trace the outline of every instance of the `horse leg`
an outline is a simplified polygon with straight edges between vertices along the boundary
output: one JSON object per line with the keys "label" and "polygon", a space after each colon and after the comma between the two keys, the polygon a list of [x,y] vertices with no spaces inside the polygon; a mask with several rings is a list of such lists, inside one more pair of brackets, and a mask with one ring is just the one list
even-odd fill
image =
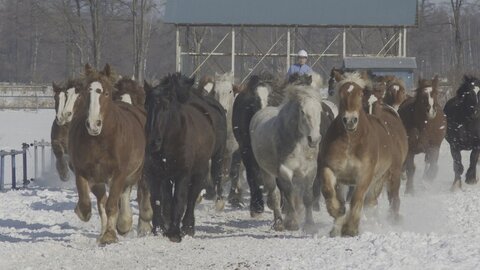
{"label": "horse leg", "polygon": [[462,159],[460,149],[459,149],[452,145],[450,145],[450,149],[453,160],[453,164],[455,176],[452,186],[451,190],[454,191],[457,187],[460,188],[461,186],[461,177],[463,173],[464,169],[462,162]]}
{"label": "horse leg", "polygon": [[313,183],[312,190],[313,193],[311,194],[313,195],[312,202],[312,206],[313,210],[317,212],[320,211],[320,200],[322,184],[322,180],[320,176],[320,172],[318,172],[316,177]]}
{"label": "horse leg", "polygon": [[96,196],[97,200],[97,206],[99,213],[99,214],[101,221],[101,230],[100,237],[101,235],[102,237],[106,230],[107,226],[107,217],[106,213],[105,206],[107,199],[106,192],[106,188],[105,184],[97,184],[91,187],[91,189],[93,194]]}
{"label": "horse leg", "polygon": [[333,171],[330,168],[326,167],[322,169],[322,173],[324,181],[322,187],[322,194],[324,197],[328,213],[335,219],[334,226],[330,232],[330,236],[336,236],[340,235],[340,229],[343,224],[344,217],[345,213],[345,205],[341,198],[342,196],[340,191],[339,193],[336,177]]}
{"label": "horse leg", "polygon": [[264,212],[264,205],[262,188],[259,188],[264,184],[260,176],[260,169],[251,149],[243,148],[242,153],[242,159],[246,169],[247,176],[247,180],[250,190],[250,211],[251,217],[255,217]]}
{"label": "horse leg", "polygon": [[89,221],[91,217],[91,202],[89,194],[90,190],[90,188],[87,180],[83,177],[77,174],[76,175],[76,184],[78,195],[78,202],[76,206],[75,211],[76,214],[80,219],[81,220],[85,222]]}
{"label": "horse leg", "polygon": [[428,168],[426,171],[425,178],[428,180],[433,180],[436,178],[438,171],[438,167],[439,147],[431,147],[431,148],[427,150],[426,157],[426,159],[428,163]]}
{"label": "horse leg", "polygon": [[230,191],[228,197],[228,201],[233,207],[238,208],[242,208],[243,206],[241,185],[240,187],[239,182],[241,162],[241,154],[239,150],[237,149],[232,155],[232,159],[230,168],[229,177],[231,181],[231,186]]}
{"label": "horse leg", "polygon": [[54,154],[56,158],[56,168],[60,178],[63,181],[67,181],[69,177],[69,172],[67,158],[65,154],[64,148],[65,149],[61,143],[57,141],[53,141],[52,144],[52,149]]}
{"label": "horse leg", "polygon": [[416,156],[413,153],[409,152],[406,159],[405,164],[407,175],[407,180],[405,193],[408,194],[413,194],[414,192],[413,179],[415,172],[414,156]]}
{"label": "horse leg", "polygon": [[369,184],[372,178],[372,171],[371,173],[367,173],[360,179],[359,184],[355,187],[350,204],[350,208],[346,216],[345,222],[342,227],[341,232],[341,236],[354,236],[358,235],[359,231],[359,225],[361,214],[363,207],[366,193],[369,187]]}
{"label": "horse leg", "polygon": [[390,206],[390,210],[391,216],[392,216],[394,221],[397,222],[400,220],[399,210],[400,206],[400,202],[399,193],[401,182],[401,173],[402,173],[401,169],[393,169],[386,179],[387,189],[387,194]]}
{"label": "horse leg", "polygon": [[480,150],[480,149],[476,148],[475,148],[471,151],[470,160],[470,165],[468,169],[466,174],[466,178],[465,182],[468,184],[475,184],[479,181],[478,180],[476,176],[476,168],[479,156]]}
{"label": "horse leg", "polygon": [[144,236],[149,234],[152,230],[152,225],[149,223],[152,221],[153,213],[151,202],[151,197],[145,178],[141,177],[137,184],[137,199],[139,210],[139,216],[138,221],[137,232],[139,236]]}
{"label": "horse leg", "polygon": [[183,176],[176,177],[175,186],[173,197],[173,203],[171,211],[171,217],[170,226],[166,234],[170,241],[175,242],[181,242],[181,235],[180,224],[184,215],[187,203],[189,187],[192,181],[191,176],[187,175],[181,175]]}
{"label": "horse leg", "polygon": [[[215,184],[215,180],[212,172],[209,174],[207,176],[205,190],[205,194],[203,194],[203,198],[207,200],[214,200],[216,197]],[[209,165],[210,171],[211,172],[213,171],[213,158]]]}
{"label": "horse leg", "polygon": [[216,191],[216,199],[215,203],[216,211],[223,211],[225,203],[223,195],[223,180],[224,176],[225,166],[224,162],[229,162],[229,160],[224,160],[224,153],[220,152],[214,155],[212,159],[211,174],[213,179],[213,183],[215,187]]}
{"label": "horse leg", "polygon": [[[303,203],[305,207],[305,219],[304,230],[305,232],[310,234],[314,234],[318,232],[318,230],[315,225],[314,219],[313,218],[312,207],[314,202],[314,198],[312,189],[313,185],[312,181],[309,181],[303,188]],[[314,180],[313,178],[310,179]]]}
{"label": "horse leg", "polygon": [[282,231],[285,229],[284,225],[281,211],[280,194],[275,177],[266,172],[262,170],[262,174],[264,181],[264,188],[267,193],[267,206],[273,211],[274,215],[274,222],[272,228],[276,231]]}
{"label": "horse leg", "polygon": [[193,237],[195,233],[195,222],[194,211],[196,202],[196,198],[198,197],[200,193],[203,188],[207,172],[192,176],[192,183],[189,188],[188,192],[187,207],[182,222],[182,226],[181,230],[183,235],[188,235]]}
{"label": "horse leg", "polygon": [[[172,221],[172,210],[173,196],[172,192],[173,188],[173,184],[171,181],[171,177],[166,177],[168,176],[162,175],[160,181],[160,202],[155,201],[155,204],[160,204],[161,210],[161,214],[159,217],[160,227],[165,235],[170,229]],[[155,229],[155,223],[154,226]],[[162,225],[163,222],[163,227]]]}
{"label": "horse leg", "polygon": [[125,175],[114,174],[113,178],[112,178],[109,190],[109,194],[106,202],[107,226],[105,233],[99,238],[99,242],[101,245],[110,244],[118,241],[116,230],[117,222],[119,214],[119,203],[121,194],[125,191],[125,187],[124,187],[126,179]]}
{"label": "horse leg", "polygon": [[[295,192],[294,187],[292,183],[292,177],[287,177],[280,172],[281,175],[277,178],[277,183],[278,187],[284,196],[285,198],[285,206],[284,204],[286,214],[284,224],[286,229],[290,231],[297,231],[299,228],[295,208]],[[282,171],[282,169],[279,170]],[[288,170],[290,169],[285,169]]]}
{"label": "horse leg", "polygon": [[120,196],[119,211],[119,215],[117,221],[116,227],[119,234],[121,235],[125,235],[131,230],[133,222],[132,216],[132,212],[130,202],[130,198],[132,187],[133,186],[126,186],[122,194]]}

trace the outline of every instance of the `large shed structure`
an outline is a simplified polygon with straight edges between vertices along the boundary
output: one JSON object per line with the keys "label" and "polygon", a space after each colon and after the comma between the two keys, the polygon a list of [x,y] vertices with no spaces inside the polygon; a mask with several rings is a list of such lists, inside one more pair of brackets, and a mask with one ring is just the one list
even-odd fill
{"label": "large shed structure", "polygon": [[[297,49],[307,49],[310,57],[310,65],[314,66],[322,59],[329,57],[341,58],[358,56],[391,57],[407,57],[407,28],[417,26],[417,0],[295,0],[167,0],[164,21],[176,25],[176,70],[194,75],[216,58],[229,57],[230,71],[243,81],[267,58],[281,59],[282,67],[289,68]],[[349,51],[349,30],[357,28],[393,28],[393,36],[376,52],[357,54]],[[309,43],[308,39],[298,29],[314,29],[316,28],[335,28],[336,34],[326,37],[328,41],[319,46]],[[258,37],[253,37],[244,30],[247,28],[262,28],[263,33],[269,29],[274,32],[267,46],[260,46]],[[215,35],[218,40],[207,42],[203,40],[204,36],[195,31],[199,28],[210,28],[212,40]],[[296,46],[300,40],[304,44],[302,48]],[[245,58],[256,59],[253,61],[245,61]],[[187,67],[193,58],[193,66]],[[250,43],[250,49],[244,45]]]}

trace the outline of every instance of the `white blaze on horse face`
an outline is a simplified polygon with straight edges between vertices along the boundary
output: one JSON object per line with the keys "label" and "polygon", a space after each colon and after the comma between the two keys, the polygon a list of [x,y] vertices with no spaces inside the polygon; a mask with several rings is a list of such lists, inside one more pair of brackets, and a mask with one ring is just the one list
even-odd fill
{"label": "white blaze on horse face", "polygon": [[121,101],[129,104],[132,104],[132,100],[130,95],[128,94],[125,94],[121,95]]}
{"label": "white blaze on horse face", "polygon": [[473,90],[474,91],[477,96],[479,91],[480,91],[480,87],[479,86],[475,86]]}
{"label": "white blaze on horse face", "polygon": [[56,116],[56,120],[57,124],[61,125],[65,124],[65,122],[63,118],[63,113],[65,105],[66,98],[64,92],[60,92],[58,95],[59,102]]}
{"label": "white blaze on horse face", "polygon": [[400,89],[401,88],[397,85],[394,85],[393,88],[395,92],[399,91]]}
{"label": "white blaze on horse face", "polygon": [[209,82],[204,86],[204,90],[208,92],[206,93],[210,93],[212,91],[213,87],[213,83]]}
{"label": "white blaze on horse face", "polygon": [[425,90],[428,96],[428,101],[430,108],[428,113],[430,118],[433,118],[437,115],[436,114],[434,107],[434,100],[432,96],[433,87],[426,87]]}
{"label": "white blaze on horse face", "polygon": [[353,91],[354,87],[353,85],[350,85],[348,89],[347,90],[348,93],[351,93]]}
{"label": "white blaze on horse face", "polygon": [[377,100],[378,102],[377,96],[376,98],[373,94],[369,97],[368,101],[369,107],[369,114],[372,114],[373,112],[373,105]]}
{"label": "white blaze on horse face", "polygon": [[[300,123],[304,122],[306,124],[305,131],[306,132],[305,136],[309,136],[313,145],[317,146],[321,139],[320,130],[322,107],[319,102],[312,98],[304,98],[301,105],[304,113],[303,117],[304,117],[303,121],[299,121]],[[313,147],[312,145],[309,146]]]}
{"label": "white blaze on horse face", "polygon": [[79,95],[80,94],[76,93],[75,88],[71,88],[67,90],[67,100],[64,111],[63,110],[64,119],[65,119],[67,123],[71,121],[73,116],[73,111],[75,103]]}
{"label": "white blaze on horse face", "polygon": [[90,95],[90,101],[88,115],[88,126],[87,124],[89,134],[95,136],[100,134],[101,130],[101,125],[97,125],[97,123],[101,123],[102,119],[101,114],[100,101],[100,97],[103,92],[103,88],[100,82],[92,82],[89,87]]}
{"label": "white blaze on horse face", "polygon": [[224,108],[227,112],[231,111],[233,107],[234,96],[233,93],[232,85],[231,81],[219,81],[215,83],[215,98]]}
{"label": "white blaze on horse face", "polygon": [[266,107],[268,103],[268,99],[269,91],[267,87],[263,86],[258,86],[257,88],[257,92],[261,100],[261,107],[262,109]]}

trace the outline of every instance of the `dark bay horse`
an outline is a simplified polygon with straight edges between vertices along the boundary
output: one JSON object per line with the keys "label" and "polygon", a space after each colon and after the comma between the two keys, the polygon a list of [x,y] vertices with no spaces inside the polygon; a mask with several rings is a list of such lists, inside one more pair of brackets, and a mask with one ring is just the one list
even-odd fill
{"label": "dark bay horse", "polygon": [[148,189],[142,179],[145,148],[145,128],[146,114],[144,110],[123,102],[116,102],[112,100],[113,85],[115,80],[111,75],[110,66],[107,64],[102,72],[95,71],[88,64],[85,68],[86,81],[86,87],[80,94],[84,97],[77,103],[69,134],[70,162],[75,173],[76,183],[79,199],[74,213],[83,221],[88,221],[91,216],[91,202],[89,194],[90,190],[96,196],[99,214],[101,218],[101,232],[98,240],[100,244],[108,244],[118,241],[117,232],[123,235],[129,232],[132,226],[132,212],[130,204],[130,195],[132,187],[138,183],[139,216],[138,227],[138,235],[148,234],[151,230],[150,222],[152,214]]}
{"label": "dark bay horse", "polygon": [[194,210],[196,201],[201,191],[205,187],[209,166],[209,161],[212,160],[212,168],[216,156],[223,157],[223,150],[216,147],[225,141],[225,136],[218,138],[216,129],[217,119],[226,117],[205,100],[192,93],[194,80],[177,73],[165,77],[158,86],[151,88],[146,84],[145,89],[147,94],[146,107],[148,113],[146,126],[147,144],[145,174],[150,185],[152,206],[154,210],[153,220],[154,234],[159,228],[172,242],[180,242],[183,234],[194,235]]}
{"label": "dark bay horse", "polygon": [[440,146],[445,136],[446,130],[446,120],[437,98],[438,92],[438,75],[432,80],[420,79],[416,91],[416,96],[401,105],[398,111],[401,117],[408,134],[409,150],[405,166],[407,175],[406,193],[414,193],[413,180],[415,171],[414,156],[421,153],[425,153],[426,168],[424,177],[429,180],[435,179],[438,171],[438,159]]}
{"label": "dark bay horse", "polygon": [[461,186],[461,179],[464,169],[462,163],[460,150],[471,150],[470,161],[470,165],[467,171],[465,183],[470,184],[475,184],[478,180],[476,170],[480,149],[480,80],[472,76],[464,76],[462,84],[457,91],[456,96],[450,99],[446,104],[444,108],[444,113],[446,114],[447,124],[446,140],[449,141],[452,158],[453,156],[455,177],[452,190]]}
{"label": "dark bay horse", "polygon": [[239,145],[239,149],[243,163],[245,167],[247,176],[247,180],[250,190],[250,213],[252,218],[264,212],[263,192],[261,186],[261,172],[258,164],[253,154],[250,136],[250,123],[253,116],[256,112],[268,105],[269,96],[272,91],[272,76],[252,75],[241,92],[236,96],[233,107],[232,122],[234,135]]}
{"label": "dark bay horse", "polygon": [[401,79],[397,78],[393,78],[386,83],[386,90],[384,99],[383,99],[385,103],[386,104],[393,107],[397,112],[402,103],[410,97],[407,95],[406,88],[404,83]]}
{"label": "dark bay horse", "polygon": [[[327,132],[319,161],[319,179],[323,181],[322,192],[326,202],[328,212],[335,220],[335,224],[331,232],[331,236],[357,236],[361,212],[365,202],[369,205],[375,205],[385,182],[393,218],[398,218],[400,201],[399,197],[400,177],[408,146],[406,132],[397,114],[390,110],[386,110],[381,106],[375,106],[372,115],[365,113],[362,100],[366,84],[358,73],[347,74],[337,85],[340,103],[339,113]],[[345,200],[341,191],[343,185],[355,186],[352,197],[349,211],[345,213]]]}
{"label": "dark bay horse", "polygon": [[68,134],[70,123],[72,118],[72,114],[75,103],[80,91],[83,87],[83,79],[72,79],[67,82],[65,86],[60,86],[54,83],[53,84],[56,116],[51,128],[51,140],[52,150],[56,158],[56,168],[60,178],[63,181],[67,181],[69,176],[68,159]]}
{"label": "dark bay horse", "polygon": [[115,91],[113,93],[113,100],[121,101],[143,108],[145,103],[145,92],[140,84],[134,80],[129,78],[123,77],[115,83],[114,87]]}

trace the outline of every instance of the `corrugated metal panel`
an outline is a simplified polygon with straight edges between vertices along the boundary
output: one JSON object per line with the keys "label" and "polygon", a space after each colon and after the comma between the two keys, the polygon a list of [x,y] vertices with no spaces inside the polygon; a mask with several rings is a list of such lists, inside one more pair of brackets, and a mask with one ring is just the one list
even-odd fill
{"label": "corrugated metal panel", "polygon": [[213,25],[274,25],[323,26],[416,26],[417,10],[417,0],[294,0],[172,0],[168,0],[164,20],[169,23],[180,24]]}
{"label": "corrugated metal panel", "polygon": [[393,70],[400,69],[417,69],[416,60],[414,57],[345,57],[343,61],[343,67],[347,69],[389,69]]}

